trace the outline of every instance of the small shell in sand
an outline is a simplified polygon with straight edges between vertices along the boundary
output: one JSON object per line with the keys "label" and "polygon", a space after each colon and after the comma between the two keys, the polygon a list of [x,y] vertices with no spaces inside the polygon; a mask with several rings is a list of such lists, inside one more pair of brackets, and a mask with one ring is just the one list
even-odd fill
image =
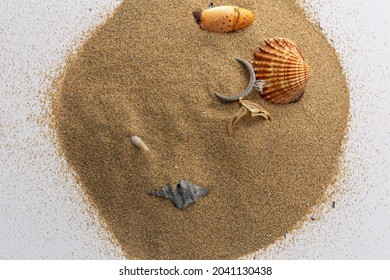
{"label": "small shell in sand", "polygon": [[228,133],[230,137],[234,126],[237,122],[240,119],[248,113],[250,113],[252,117],[260,116],[269,121],[271,120],[270,114],[263,107],[256,103],[248,100],[244,100],[240,99],[239,102],[240,108],[234,115],[228,124]]}
{"label": "small shell in sand", "polygon": [[202,11],[194,11],[193,14],[199,25],[201,29],[206,31],[213,32],[224,33],[243,29],[251,25],[254,21],[254,16],[253,12],[246,9],[235,6],[221,6],[215,7],[211,4],[209,8]]}
{"label": "small shell in sand", "polygon": [[175,189],[170,185],[162,187],[160,190],[150,191],[149,194],[166,198],[172,201],[175,206],[183,211],[189,204],[194,203],[198,199],[207,195],[208,193],[208,189],[197,185],[192,182],[188,180],[180,180]]}
{"label": "small shell in sand", "polygon": [[312,75],[312,71],[309,65],[304,60],[300,51],[295,43],[285,38],[271,38],[265,40],[265,46],[259,46],[259,52],[254,53],[255,60],[252,63],[257,80],[263,80],[264,84],[260,94],[263,98],[272,103],[284,104],[296,102],[303,96],[305,87]]}
{"label": "small shell in sand", "polygon": [[140,148],[145,151],[149,151],[149,148],[147,146],[140,137],[136,136],[132,136],[131,139],[131,141],[132,143]]}

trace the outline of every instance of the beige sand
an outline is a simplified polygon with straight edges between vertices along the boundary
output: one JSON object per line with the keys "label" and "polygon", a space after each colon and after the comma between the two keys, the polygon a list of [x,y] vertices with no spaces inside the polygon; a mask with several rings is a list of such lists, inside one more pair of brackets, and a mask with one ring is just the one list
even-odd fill
{"label": "beige sand", "polygon": [[[237,258],[265,247],[283,236],[298,224],[313,207],[322,201],[326,189],[338,173],[338,165],[348,117],[349,99],[346,83],[337,56],[320,31],[306,19],[303,12],[293,1],[219,1],[215,4],[238,4],[255,12],[257,22],[245,30],[227,34],[208,33],[199,29],[192,17],[192,11],[200,6],[199,1],[129,1],[124,2],[104,25],[97,28],[67,65],[53,101],[53,115],[60,145],[64,155],[93,203],[128,257],[139,259],[228,259]],[[286,37],[296,42],[315,73],[304,96],[298,103],[287,105],[272,105],[261,99],[257,93],[252,93],[250,99],[263,105],[271,113],[272,121],[268,123],[260,118],[245,118],[238,123],[231,138],[227,136],[226,123],[239,107],[236,103],[228,104],[220,102],[212,93],[216,91],[233,96],[247,85],[247,72],[232,58],[240,57],[250,61],[260,42],[266,36]],[[178,210],[167,200],[149,196],[146,192],[169,183],[175,184],[180,179],[188,179],[209,189],[211,193],[183,211]],[[146,153],[131,144],[130,135],[139,135],[151,149]]]}

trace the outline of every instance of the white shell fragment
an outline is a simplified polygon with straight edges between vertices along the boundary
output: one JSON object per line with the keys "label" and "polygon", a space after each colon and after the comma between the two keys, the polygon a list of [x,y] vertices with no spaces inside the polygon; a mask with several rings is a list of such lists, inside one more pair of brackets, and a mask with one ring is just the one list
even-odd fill
{"label": "white shell fragment", "polygon": [[149,151],[149,148],[147,146],[140,137],[136,136],[132,136],[131,139],[131,141],[132,143],[140,148],[145,151]]}
{"label": "white shell fragment", "polygon": [[197,185],[188,180],[180,180],[177,185],[175,190],[169,185],[164,187],[159,190],[155,191],[150,191],[149,194],[166,198],[171,200],[176,207],[183,210],[190,204],[194,202],[199,198],[204,196],[208,194],[208,189]]}
{"label": "white shell fragment", "polygon": [[228,124],[228,133],[230,137],[232,133],[232,130],[237,121],[247,114],[248,113],[250,113],[252,117],[254,117],[258,116],[262,117],[266,120],[271,120],[270,114],[266,111],[263,107],[256,103],[248,100],[244,100],[240,99],[239,103],[241,107],[240,108],[234,115]]}

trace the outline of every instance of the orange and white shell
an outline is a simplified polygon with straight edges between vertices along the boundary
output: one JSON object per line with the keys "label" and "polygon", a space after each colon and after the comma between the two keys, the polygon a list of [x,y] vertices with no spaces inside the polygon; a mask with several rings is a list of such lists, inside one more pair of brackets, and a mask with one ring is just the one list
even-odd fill
{"label": "orange and white shell", "polygon": [[284,104],[296,102],[303,96],[305,87],[312,75],[312,72],[310,67],[305,61],[300,51],[295,43],[285,38],[273,38],[265,40],[265,46],[259,46],[260,52],[255,52],[254,55],[255,60],[252,62],[256,76],[256,79],[264,81],[263,89],[260,93],[263,98],[272,103]]}
{"label": "orange and white shell", "polygon": [[207,31],[214,32],[223,33],[243,29],[251,25],[254,21],[254,16],[253,12],[246,9],[235,6],[217,6],[219,7],[214,7],[203,10],[200,15],[200,28]]}

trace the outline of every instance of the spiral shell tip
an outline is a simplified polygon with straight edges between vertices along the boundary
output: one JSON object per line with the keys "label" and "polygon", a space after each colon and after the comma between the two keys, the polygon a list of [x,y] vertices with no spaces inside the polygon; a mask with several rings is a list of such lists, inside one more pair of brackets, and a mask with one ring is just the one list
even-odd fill
{"label": "spiral shell tip", "polygon": [[149,151],[149,148],[147,146],[140,137],[136,136],[132,136],[131,138],[131,142],[138,147],[145,151]]}

